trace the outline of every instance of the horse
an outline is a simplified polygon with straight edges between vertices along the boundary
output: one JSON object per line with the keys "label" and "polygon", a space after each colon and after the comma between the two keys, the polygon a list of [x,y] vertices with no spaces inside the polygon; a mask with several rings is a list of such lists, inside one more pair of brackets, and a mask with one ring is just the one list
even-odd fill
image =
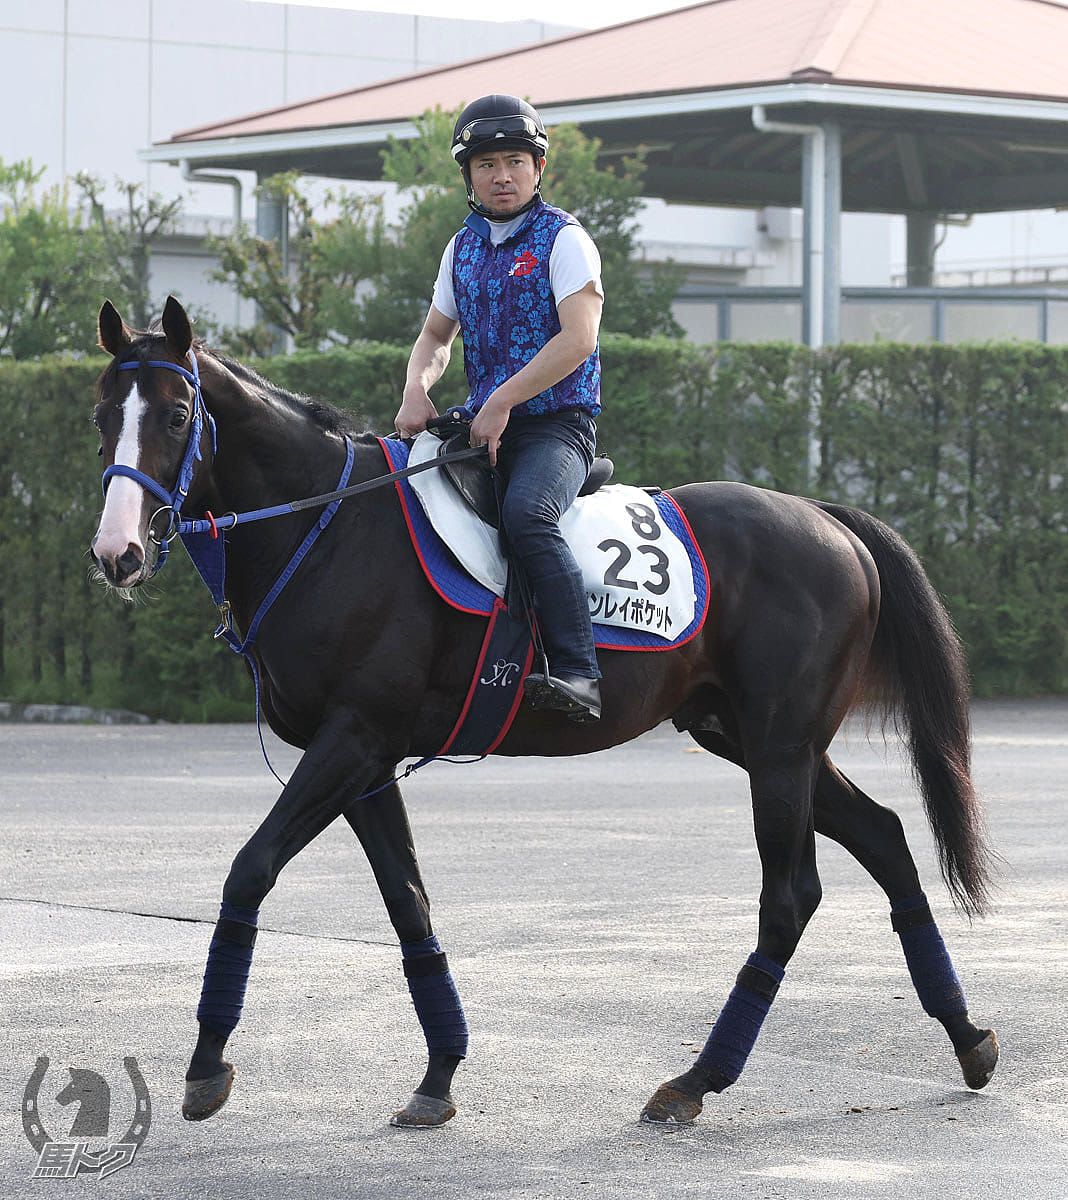
{"label": "horse", "polygon": [[[688,483],[669,492],[688,520],[708,566],[710,603],[699,633],[678,648],[656,653],[601,651],[603,711],[600,721],[580,724],[555,711],[522,706],[494,754],[579,755],[622,744],[669,720],[704,748],[747,771],[762,876],[755,944],[703,1049],[689,1068],[656,1088],[640,1114],[647,1122],[690,1123],[706,1099],[737,1081],[822,891],[816,860],[816,833],[843,845],[885,892],[920,1003],[945,1028],[969,1087],[986,1085],[999,1051],[995,1032],[974,1024],[897,815],[868,796],[833,765],[827,749],[845,715],[861,704],[880,704],[905,735],[946,883],[958,908],[971,917],[988,911],[995,861],[970,773],[969,687],[965,656],[947,613],[914,552],[888,525],[858,510],[730,482]],[[229,526],[224,611],[259,634],[248,655],[264,717],[275,734],[304,753],[271,810],[232,862],[210,946],[183,1106],[187,1120],[204,1120],[227,1101],[236,1071],[222,1051],[240,1016],[261,903],[286,863],[338,817],[345,818],[366,853],[400,946],[404,971],[427,1044],[427,1071],[390,1123],[403,1127],[439,1126],[456,1114],[452,1077],[469,1048],[461,1001],[432,922],[396,771],[405,758],[434,755],[453,727],[479,654],[485,620],[443,604],[422,573],[393,485],[339,504],[329,526],[260,621],[262,600],[320,518],[320,510]],[[178,509],[230,514],[334,489],[348,454],[352,480],[370,483],[388,468],[378,439],[355,433],[338,410],[277,388],[243,365],[195,341],[185,308],[171,296],[152,332],[132,331],[109,301],[99,310],[99,345],[113,358],[97,381],[95,416],[105,465],[106,497],[90,554],[107,586],[131,593],[150,577]]]}

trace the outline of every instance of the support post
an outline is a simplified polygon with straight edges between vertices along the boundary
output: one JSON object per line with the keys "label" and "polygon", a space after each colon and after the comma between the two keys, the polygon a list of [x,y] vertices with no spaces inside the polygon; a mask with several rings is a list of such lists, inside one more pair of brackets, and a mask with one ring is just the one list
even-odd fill
{"label": "support post", "polygon": [[[838,341],[840,322],[840,282],[839,249],[841,203],[841,146],[840,127],[832,122],[817,125],[774,121],[767,118],[763,106],[755,105],[752,110],[753,126],[763,132],[802,135],[803,264],[802,297],[803,341],[812,350]],[[819,423],[820,411],[819,391],[813,374],[808,383],[808,412],[806,486],[812,490],[819,479],[822,467]]]}
{"label": "support post", "polygon": [[[256,235],[263,240],[274,241],[278,244],[283,274],[288,277],[288,206],[284,199],[267,193],[263,187],[265,177],[259,175],[257,183]],[[286,337],[284,331],[276,327],[271,327],[274,338],[274,347],[277,352],[284,352],[286,348]]]}
{"label": "support post", "polygon": [[937,226],[937,218],[934,213],[914,211],[906,214],[906,282],[908,287],[930,287],[934,285]]}
{"label": "support post", "polygon": [[830,122],[823,125],[825,146],[824,165],[824,202],[823,325],[823,343],[835,346],[840,340],[841,291],[841,264],[840,260],[842,175],[841,154],[841,129],[837,123]]}
{"label": "support post", "polygon": [[[237,175],[219,173],[193,168],[188,160],[181,160],[181,177],[189,182],[221,184],[228,186],[232,189],[232,205],[233,235],[237,237],[243,222],[243,187],[241,178]],[[234,296],[234,327],[239,329],[241,322],[241,296],[235,287]]]}

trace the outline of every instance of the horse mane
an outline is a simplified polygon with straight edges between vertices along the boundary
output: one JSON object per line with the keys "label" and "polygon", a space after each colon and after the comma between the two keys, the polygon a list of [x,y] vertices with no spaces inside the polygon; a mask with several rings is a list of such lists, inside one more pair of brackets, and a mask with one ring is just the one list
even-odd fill
{"label": "horse mane", "polygon": [[321,400],[288,390],[266,379],[246,364],[210,349],[199,341],[194,343],[194,349],[208,354],[225,367],[243,383],[265,392],[273,399],[286,404],[309,418],[326,432],[341,435],[362,434],[367,431],[357,429],[353,414]]}
{"label": "horse mane", "polygon": [[[307,418],[325,432],[342,436],[353,436],[360,440],[374,441],[374,434],[358,427],[353,414],[324,401],[288,390],[266,379],[249,366],[212,348],[202,338],[193,340],[192,349],[198,354],[213,358],[244,384],[264,393],[273,400],[283,403]],[[120,362],[137,360],[143,362],[166,341],[165,334],[153,327],[150,331],[136,332],[134,339],[119,357],[112,360],[101,379],[101,383],[113,380]]]}

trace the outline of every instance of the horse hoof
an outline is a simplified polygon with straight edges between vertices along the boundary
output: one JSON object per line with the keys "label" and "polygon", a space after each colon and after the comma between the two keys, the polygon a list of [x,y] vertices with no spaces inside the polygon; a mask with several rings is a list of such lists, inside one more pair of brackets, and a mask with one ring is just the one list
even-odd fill
{"label": "horse hoof", "polygon": [[958,1055],[965,1081],[968,1087],[978,1091],[988,1083],[994,1072],[998,1060],[999,1052],[997,1037],[993,1030],[988,1030],[984,1039],[979,1044],[963,1054]]}
{"label": "horse hoof", "polygon": [[406,1128],[426,1128],[439,1127],[456,1115],[457,1109],[451,1098],[444,1100],[415,1092],[405,1107],[394,1113],[390,1121],[391,1126]]}
{"label": "horse hoof", "polygon": [[201,1121],[211,1116],[223,1106],[228,1098],[234,1081],[235,1071],[232,1064],[224,1062],[222,1070],[209,1078],[198,1080],[187,1080],[182,1108],[182,1116],[188,1121]]}
{"label": "horse hoof", "polygon": [[641,1121],[649,1123],[678,1124],[690,1123],[701,1113],[703,1107],[700,1101],[672,1086],[663,1083],[657,1090],[641,1112]]}

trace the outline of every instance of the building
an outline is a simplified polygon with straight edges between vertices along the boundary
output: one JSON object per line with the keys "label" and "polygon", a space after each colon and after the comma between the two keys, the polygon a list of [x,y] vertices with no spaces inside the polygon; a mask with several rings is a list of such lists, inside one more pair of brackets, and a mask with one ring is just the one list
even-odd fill
{"label": "building", "polygon": [[[154,281],[160,294],[170,290],[226,323],[252,317],[226,288],[206,278],[212,262],[202,243],[207,233],[224,233],[233,226],[235,197],[244,221],[255,220],[254,173],[227,170],[228,184],[197,182],[175,166],[140,160],[139,150],[171,138],[175,131],[253,112],[282,108],[303,99],[560,36],[571,30],[534,21],[506,22],[451,20],[238,0],[191,0],[180,9],[157,0],[43,0],[0,0],[0,32],[9,68],[0,85],[5,112],[21,114],[0,132],[0,157],[8,161],[31,156],[55,180],[80,170],[136,182],[164,195],[185,197],[185,218],[179,235],[165,242],[153,262]],[[685,327],[700,341],[716,336],[717,318],[709,299],[726,289],[797,287],[803,266],[800,214],[788,208],[729,209],[650,201],[642,225],[643,257],[649,261],[671,258],[688,266],[687,292],[676,309]],[[1044,211],[982,215],[942,225],[936,284],[1046,286],[1068,278],[1068,215]],[[903,218],[861,212],[843,214],[841,225],[841,282],[845,288],[886,288],[905,281],[906,244]],[[795,336],[796,313],[769,292],[769,306],[732,304],[731,333],[735,336]],[[1011,316],[1025,310],[1004,304],[984,327],[962,324],[961,333],[1036,335],[1032,309],[1015,325]],[[927,336],[925,323],[902,324],[895,310],[886,323],[886,336]],[[1068,340],[1068,321],[1057,318],[1053,340]],[[768,317],[787,312],[786,325]]]}

